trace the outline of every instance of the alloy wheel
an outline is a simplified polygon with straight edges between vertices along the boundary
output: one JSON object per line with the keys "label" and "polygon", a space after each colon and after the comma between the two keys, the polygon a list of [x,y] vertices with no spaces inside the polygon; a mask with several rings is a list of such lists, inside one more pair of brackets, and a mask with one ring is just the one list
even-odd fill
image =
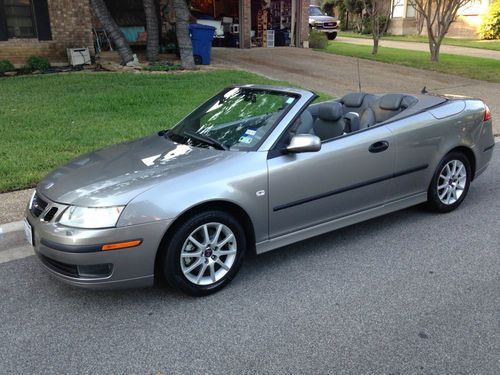
{"label": "alloy wheel", "polygon": [[465,165],[459,160],[450,160],[442,169],[439,175],[437,186],[437,190],[438,196],[441,202],[446,205],[452,205],[458,201],[464,192],[467,181],[467,171]]}
{"label": "alloy wheel", "polygon": [[215,222],[211,222],[202,225],[193,230],[184,242],[180,256],[180,262],[182,273],[192,284],[204,286],[214,284],[225,276],[229,271],[235,262],[237,251],[237,245],[236,238],[232,230],[227,226],[221,223]]}

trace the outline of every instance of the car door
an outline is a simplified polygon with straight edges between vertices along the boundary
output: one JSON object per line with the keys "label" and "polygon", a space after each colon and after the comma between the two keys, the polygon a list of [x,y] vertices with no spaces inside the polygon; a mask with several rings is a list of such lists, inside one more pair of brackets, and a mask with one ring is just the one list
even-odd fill
{"label": "car door", "polygon": [[316,152],[289,154],[270,153],[268,161],[269,187],[269,235],[273,238],[383,204],[387,199],[395,163],[395,148],[392,144],[392,134],[385,125],[324,142],[320,151]]}

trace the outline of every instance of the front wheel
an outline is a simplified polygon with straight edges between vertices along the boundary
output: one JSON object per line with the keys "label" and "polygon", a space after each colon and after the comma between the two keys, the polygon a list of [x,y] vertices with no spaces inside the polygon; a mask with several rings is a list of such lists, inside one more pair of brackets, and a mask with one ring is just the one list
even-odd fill
{"label": "front wheel", "polygon": [[335,40],[337,36],[337,33],[328,33],[327,36],[328,39],[331,40]]}
{"label": "front wheel", "polygon": [[464,154],[457,152],[452,152],[444,157],[440,163],[432,179],[428,192],[428,204],[433,210],[444,213],[449,212],[457,208],[463,201],[468,193],[471,177],[471,168],[469,160]]}
{"label": "front wheel", "polygon": [[171,286],[185,293],[195,296],[202,296],[217,292],[230,282],[237,272],[246,250],[246,240],[243,228],[231,215],[220,211],[209,211],[194,215],[179,226],[168,243],[163,265],[164,277]]}

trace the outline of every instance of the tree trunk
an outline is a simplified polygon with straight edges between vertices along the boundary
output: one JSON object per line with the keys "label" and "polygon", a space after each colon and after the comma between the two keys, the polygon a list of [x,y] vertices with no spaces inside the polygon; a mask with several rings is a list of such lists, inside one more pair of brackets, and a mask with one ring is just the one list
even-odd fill
{"label": "tree trunk", "polygon": [[429,41],[430,51],[431,57],[431,61],[436,62],[440,61],[439,60],[440,50],[441,43],[433,42],[434,41]]}
{"label": "tree trunk", "polygon": [[187,4],[185,0],[173,0],[173,7],[175,12],[176,26],[176,31],[180,54],[181,64],[184,69],[194,69],[195,67],[189,29],[189,19],[190,13]]}
{"label": "tree trunk", "polygon": [[143,4],[145,13],[146,20],[147,34],[147,49],[146,53],[147,59],[151,62],[157,61],[159,52],[159,31],[157,10],[156,1],[154,0],[143,0]]}
{"label": "tree trunk", "polygon": [[373,37],[373,41],[372,54],[375,55],[378,53],[379,41],[379,37],[376,37],[374,34]]}
{"label": "tree trunk", "polygon": [[111,40],[114,44],[120,56],[123,66],[129,62],[134,60],[133,54],[123,34],[116,23],[112,17],[103,0],[91,0],[91,4],[95,14]]}

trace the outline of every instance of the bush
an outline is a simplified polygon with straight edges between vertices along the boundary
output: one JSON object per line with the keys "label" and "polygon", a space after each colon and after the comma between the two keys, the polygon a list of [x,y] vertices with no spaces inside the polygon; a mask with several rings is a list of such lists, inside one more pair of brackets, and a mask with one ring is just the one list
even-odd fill
{"label": "bush", "polygon": [[39,70],[39,71],[43,72],[47,71],[50,67],[50,64],[47,58],[33,55],[28,58],[27,63],[28,68],[32,70],[33,71]]}
{"label": "bush", "polygon": [[320,49],[324,49],[327,47],[328,41],[327,36],[323,33],[315,30],[311,30],[309,37],[309,47],[311,48]]}
{"label": "bush", "polygon": [[500,39],[500,0],[495,0],[497,1],[492,2],[489,8],[488,14],[483,18],[482,23],[480,27],[480,37],[483,39]]}
{"label": "bush", "polygon": [[4,74],[6,72],[14,70],[14,67],[12,63],[8,60],[0,60],[0,75]]}
{"label": "bush", "polygon": [[169,71],[180,70],[182,69],[181,65],[175,64],[173,64],[169,62],[163,62],[165,63],[160,62],[156,62],[148,65],[144,69],[148,71]]}

